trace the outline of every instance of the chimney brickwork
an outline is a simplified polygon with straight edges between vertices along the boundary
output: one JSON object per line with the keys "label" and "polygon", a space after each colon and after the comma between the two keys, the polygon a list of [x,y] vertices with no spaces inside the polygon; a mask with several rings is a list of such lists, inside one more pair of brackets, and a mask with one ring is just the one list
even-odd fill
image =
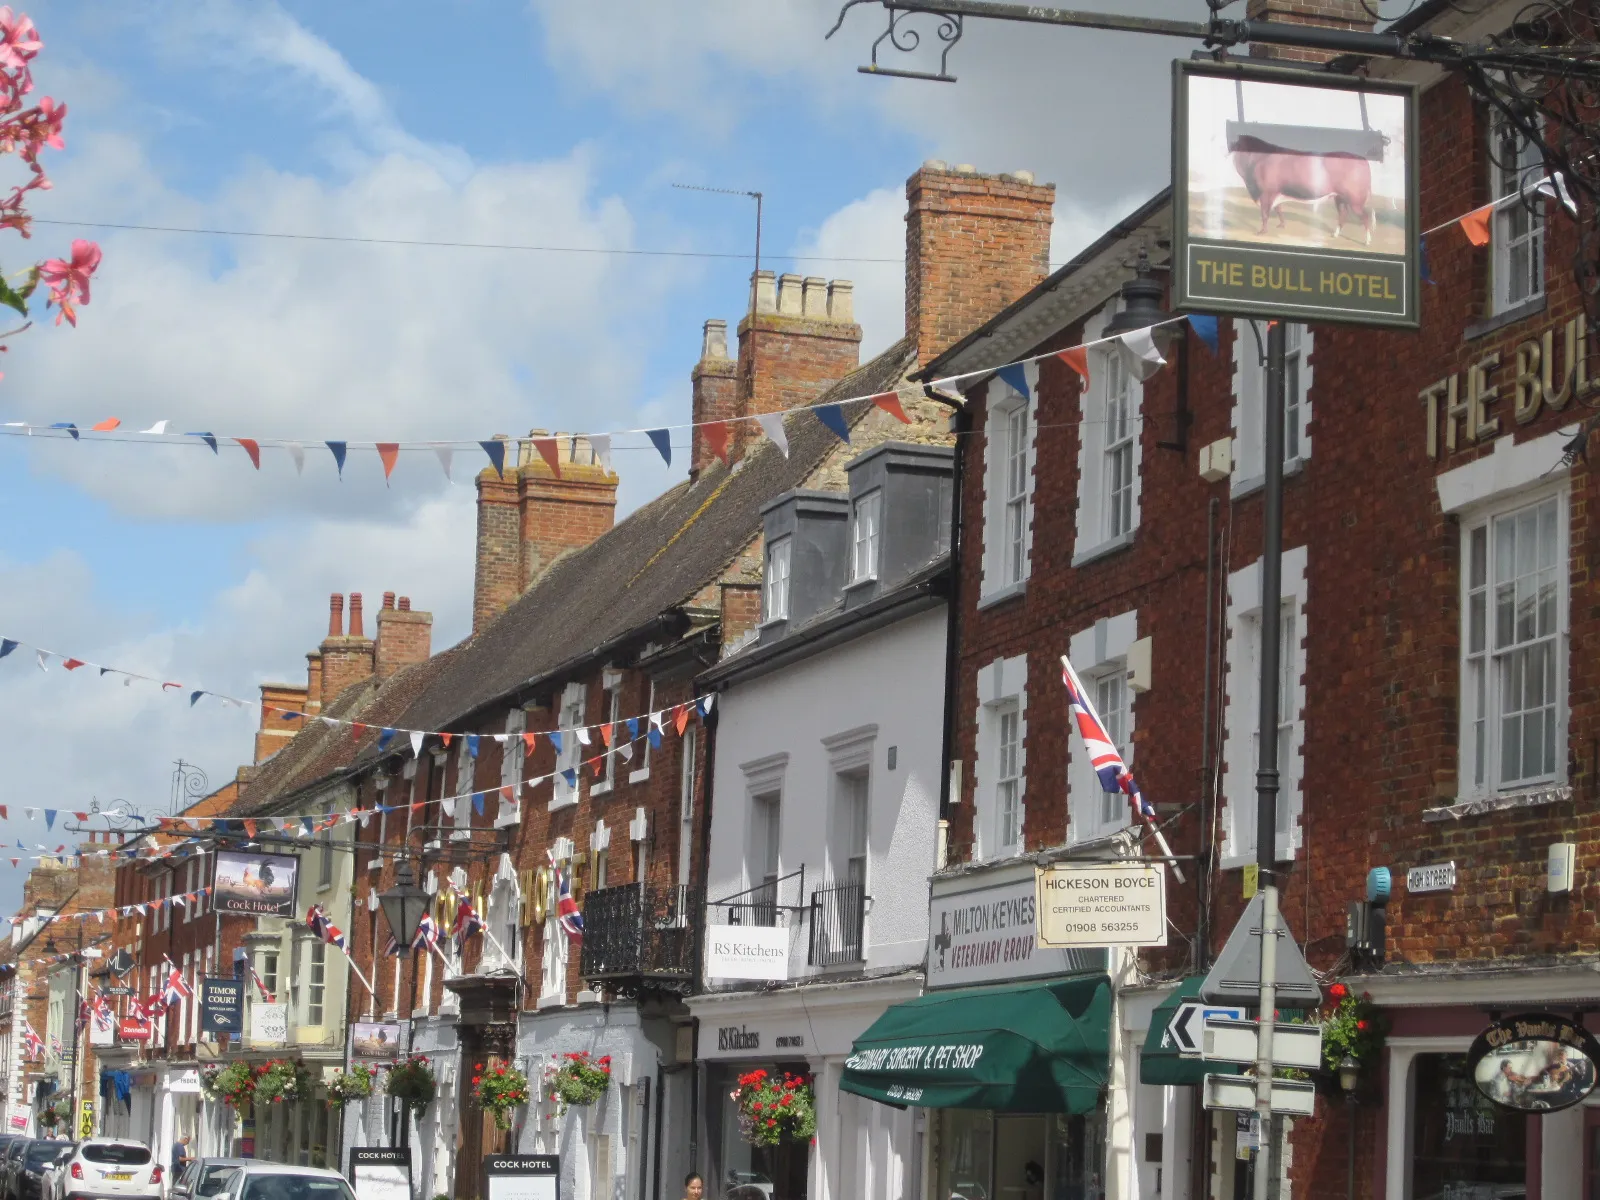
{"label": "chimney brickwork", "polygon": [[285,718],[283,709],[305,713],[309,694],[307,687],[278,683],[262,683],[260,687],[260,722],[255,740],[254,763],[260,763],[286,745],[299,731],[303,723],[300,717]]}
{"label": "chimney brickwork", "polygon": [[1054,185],[1037,185],[1027,171],[987,176],[964,164],[952,167],[935,159],[923,165],[907,182],[906,332],[916,338],[919,365],[923,365],[1031,289],[1048,275]]}
{"label": "chimney brickwork", "polygon": [[335,593],[330,599],[330,624],[328,637],[320,644],[322,694],[321,706],[326,707],[346,689],[369,678],[374,672],[374,642],[364,636],[362,595],[351,592],[348,633],[338,628],[343,597]]}
{"label": "chimney brickwork", "polygon": [[[478,474],[478,525],[473,622],[474,634],[538,579],[560,556],[589,544],[614,525],[618,478],[585,437],[534,430],[515,446],[503,478],[490,467]],[[558,451],[559,475],[538,452],[533,439],[554,439]]]}
{"label": "chimney brickwork", "polygon": [[[739,383],[738,365],[728,355],[726,321],[714,319],[704,323],[701,357],[691,372],[692,390],[692,419],[696,426],[692,440],[691,473],[697,473],[714,461],[716,454],[699,427],[706,422],[732,419],[743,415]],[[742,428],[744,421],[728,427],[728,452],[731,459],[737,446],[749,439],[749,431]]]}
{"label": "chimney brickwork", "polygon": [[[751,378],[751,353],[755,355],[754,384],[745,383],[741,389],[744,416],[799,408],[812,402],[821,392],[858,367],[862,332],[853,315],[853,283],[787,274],[775,280],[772,271],[761,271],[756,279],[757,311],[739,322],[739,378]],[[746,441],[752,438],[750,430],[742,430]]]}
{"label": "chimney brickwork", "polygon": [[376,616],[377,632],[374,654],[375,674],[381,682],[403,667],[425,661],[431,655],[431,628],[433,620],[431,613],[411,610],[409,597],[400,597],[398,608],[393,605],[394,593],[385,593],[383,607]]}
{"label": "chimney brickwork", "polygon": [[[1363,0],[1249,0],[1246,15],[1249,21],[1268,21],[1273,23],[1318,25],[1350,31],[1372,32],[1375,22]],[[1336,56],[1328,52],[1277,46],[1252,45],[1251,54],[1255,57],[1270,57],[1302,62],[1325,62]]]}

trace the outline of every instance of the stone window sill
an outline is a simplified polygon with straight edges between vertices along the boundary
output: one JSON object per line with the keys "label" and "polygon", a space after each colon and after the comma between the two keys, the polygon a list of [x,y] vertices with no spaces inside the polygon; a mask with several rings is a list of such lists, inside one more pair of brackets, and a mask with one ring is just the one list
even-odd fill
{"label": "stone window sill", "polygon": [[1134,543],[1138,528],[1137,527],[1081,552],[1076,554],[1070,565],[1075,568],[1094,562],[1131,547]]}
{"label": "stone window sill", "polygon": [[[1264,487],[1265,479],[1264,474],[1254,474],[1248,477],[1236,478],[1231,487],[1230,495],[1232,499],[1238,499],[1255,493]],[[1285,480],[1297,475],[1303,470],[1306,460],[1298,456],[1284,460],[1283,475]]]}
{"label": "stone window sill", "polygon": [[1028,580],[1026,578],[996,589],[980,596],[976,608],[981,611],[1026,594]]}
{"label": "stone window sill", "polygon": [[1547,306],[1546,296],[1542,294],[1534,298],[1468,325],[1461,336],[1464,343],[1495,332],[1517,322],[1545,311]]}

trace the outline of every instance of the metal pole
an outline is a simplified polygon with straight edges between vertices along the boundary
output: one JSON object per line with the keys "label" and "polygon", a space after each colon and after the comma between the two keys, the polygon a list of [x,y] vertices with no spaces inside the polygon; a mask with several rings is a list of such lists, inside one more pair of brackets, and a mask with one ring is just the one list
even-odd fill
{"label": "metal pole", "polygon": [[1263,517],[1264,543],[1260,575],[1260,661],[1256,835],[1258,883],[1262,896],[1262,935],[1256,1085],[1260,1132],[1254,1175],[1254,1200],[1268,1200],[1273,1125],[1271,1107],[1273,1025],[1276,1008],[1276,950],[1279,933],[1279,897],[1275,879],[1277,806],[1279,783],[1278,742],[1279,706],[1283,459],[1284,451],[1284,395],[1286,331],[1282,320],[1269,322],[1267,341],[1267,371],[1263,426],[1265,467]]}

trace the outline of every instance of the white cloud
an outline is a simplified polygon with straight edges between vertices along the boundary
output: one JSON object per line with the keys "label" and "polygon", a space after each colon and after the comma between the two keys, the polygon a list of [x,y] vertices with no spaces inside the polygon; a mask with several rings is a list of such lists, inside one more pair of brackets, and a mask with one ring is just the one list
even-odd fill
{"label": "white cloud", "polygon": [[[795,253],[826,258],[897,258],[905,252],[905,197],[902,189],[878,189],[832,213],[815,232],[803,238]],[[900,262],[886,263],[838,263],[838,274],[853,277],[855,316],[863,331],[861,358],[864,362],[902,336],[904,325],[904,270]]]}

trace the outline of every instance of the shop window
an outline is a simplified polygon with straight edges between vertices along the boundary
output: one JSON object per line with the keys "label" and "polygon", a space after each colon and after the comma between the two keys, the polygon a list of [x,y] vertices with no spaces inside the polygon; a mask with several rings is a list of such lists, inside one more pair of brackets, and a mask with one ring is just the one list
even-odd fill
{"label": "shop window", "polygon": [[1509,1197],[1522,1194],[1527,1176],[1526,1115],[1499,1109],[1478,1092],[1463,1054],[1421,1054],[1414,1059],[1412,1127],[1412,1197]]}
{"label": "shop window", "polygon": [[1567,577],[1562,497],[1551,497],[1463,522],[1462,683],[1461,776],[1465,792],[1478,795],[1559,782],[1564,768]]}
{"label": "shop window", "polygon": [[707,1064],[706,1117],[711,1171],[707,1181],[707,1200],[722,1196],[732,1200],[806,1200],[811,1193],[807,1183],[812,1147],[786,1140],[775,1146],[749,1144],[741,1132],[738,1107],[730,1097],[737,1089],[737,1077],[759,1068],[780,1077],[787,1072],[809,1080],[811,1072],[805,1062],[744,1061]]}
{"label": "shop window", "polygon": [[1102,1114],[1014,1114],[972,1110],[937,1110],[938,1133],[934,1154],[938,1196],[970,1200],[1099,1197],[1104,1195],[1105,1124]]}

